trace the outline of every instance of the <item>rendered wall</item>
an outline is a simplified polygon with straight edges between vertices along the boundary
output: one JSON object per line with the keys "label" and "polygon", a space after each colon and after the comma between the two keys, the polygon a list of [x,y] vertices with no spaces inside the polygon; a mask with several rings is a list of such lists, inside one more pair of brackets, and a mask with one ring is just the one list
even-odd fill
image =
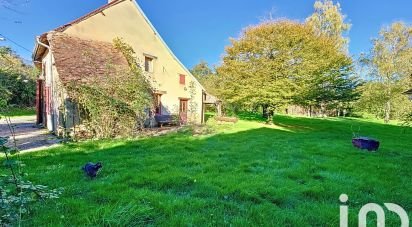
{"label": "rendered wall", "polygon": [[[138,60],[143,66],[145,54],[155,56],[153,73],[149,73],[151,77],[155,79],[154,87],[158,90],[167,92],[162,97],[162,114],[177,113],[179,106],[179,98],[191,98],[189,86],[192,81],[195,83],[195,98],[191,100],[197,106],[196,111],[196,122],[201,123],[202,105],[202,91],[203,89],[198,81],[192,77],[185,67],[179,62],[164,44],[158,35],[152,28],[134,1],[124,1],[107,9],[102,13],[97,14],[83,21],[68,27],[65,33],[74,36],[85,39],[112,42],[116,37],[123,38],[126,43],[132,46],[137,55]],[[179,84],[179,74],[186,75],[186,85]]]}
{"label": "rendered wall", "polygon": [[[49,109],[48,113],[43,117],[47,118],[42,120],[47,124],[47,129],[57,134],[64,128],[70,128],[74,126],[72,121],[65,122],[68,121],[63,117],[67,115],[65,112],[69,111],[65,105],[65,101],[68,97],[65,89],[61,84],[57,70],[54,64],[54,59],[52,54],[50,57],[50,52],[47,52],[44,56],[42,60],[44,77],[44,82],[45,90],[50,90],[50,97],[51,97],[49,101],[44,100],[45,104],[50,106],[44,109]],[[47,99],[47,96],[42,98]]]}

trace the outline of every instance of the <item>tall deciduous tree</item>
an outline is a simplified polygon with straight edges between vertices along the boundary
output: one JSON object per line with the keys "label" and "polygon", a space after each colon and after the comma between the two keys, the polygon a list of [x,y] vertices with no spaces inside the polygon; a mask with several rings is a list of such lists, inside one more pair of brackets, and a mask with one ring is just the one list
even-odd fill
{"label": "tall deciduous tree", "polygon": [[216,95],[217,93],[216,89],[219,85],[219,78],[215,71],[209,65],[206,61],[201,61],[190,70],[191,72],[206,89],[210,94]]}
{"label": "tall deciduous tree", "polygon": [[281,106],[289,103],[299,90],[304,89],[307,81],[312,81],[312,77],[319,75],[332,69],[338,70],[342,61],[346,61],[347,57],[336,49],[334,41],[324,35],[316,35],[311,27],[304,24],[285,20],[287,21],[267,21],[255,26],[246,28],[239,39],[231,39],[232,44],[226,48],[226,55],[221,66],[217,70],[220,79],[219,96],[228,102],[251,106],[259,105],[263,107],[264,115]]}
{"label": "tall deciduous tree", "polygon": [[190,70],[191,72],[196,78],[201,80],[202,78],[210,75],[213,74],[213,70],[210,68],[209,64],[205,61],[202,60],[197,64]]}
{"label": "tall deciduous tree", "polygon": [[[349,102],[357,98],[358,94],[355,88],[360,85],[360,80],[353,74],[352,60],[348,57],[343,57],[336,60],[334,65],[326,69],[318,75],[313,75],[306,83],[306,89],[303,90],[298,103],[302,105],[311,107],[315,106],[321,109],[323,116],[327,107],[337,109],[345,108]],[[345,22],[346,16],[343,14],[339,3],[334,4],[332,0],[315,1],[314,8],[314,13],[306,19],[306,23],[313,29],[316,35],[321,36],[325,36],[331,39],[335,44],[335,49],[347,54],[349,39],[343,35],[349,31],[351,25]]]}
{"label": "tall deciduous tree", "polygon": [[306,22],[314,29],[317,34],[323,34],[328,36],[336,41],[336,47],[345,52],[347,52],[348,48],[349,39],[343,36],[344,33],[349,31],[351,26],[349,23],[345,23],[346,16],[343,14],[339,3],[334,4],[332,0],[323,0],[315,2],[314,7],[315,12],[307,18]]}
{"label": "tall deciduous tree", "polygon": [[[359,88],[361,95],[359,100],[355,104],[355,110],[363,114],[367,114],[381,119],[385,117],[385,106],[387,99],[385,92],[385,84],[381,82],[374,80],[376,81],[369,81]],[[407,114],[412,112],[412,103],[405,94],[403,94],[405,86],[397,86],[393,88],[393,96],[390,101],[391,109],[390,113],[391,119],[404,119]]]}
{"label": "tall deciduous tree", "polygon": [[333,67],[326,69],[318,75],[312,75],[311,77],[307,78],[303,86],[299,91],[298,95],[295,96],[295,103],[307,108],[310,116],[313,107],[320,110],[321,116],[326,116],[327,110],[331,111],[332,109],[338,115],[344,114],[345,111],[351,107],[351,103],[358,98],[360,94],[357,88],[361,85],[361,81],[352,71],[351,62],[349,58],[343,58]]}
{"label": "tall deciduous tree", "polygon": [[387,124],[390,121],[391,117],[392,104],[394,100],[402,91],[407,89],[409,77],[412,73],[412,27],[402,22],[395,22],[389,27],[382,29],[378,38],[373,41],[373,46],[371,53],[370,61],[372,69],[372,73],[376,81],[383,84],[382,96],[381,96],[385,103],[383,110],[384,110],[384,119]]}

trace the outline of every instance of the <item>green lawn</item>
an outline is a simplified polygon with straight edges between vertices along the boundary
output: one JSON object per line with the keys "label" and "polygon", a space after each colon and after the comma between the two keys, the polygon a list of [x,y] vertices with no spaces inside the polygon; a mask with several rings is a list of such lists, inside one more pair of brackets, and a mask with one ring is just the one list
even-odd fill
{"label": "green lawn", "polygon": [[14,107],[9,109],[5,112],[0,112],[0,114],[12,117],[27,116],[31,116],[36,114],[35,108],[28,108]]}
{"label": "green lawn", "polygon": [[[31,212],[23,224],[37,226],[79,225],[108,226],[112,225],[213,226],[339,226],[339,195],[345,193],[349,195],[350,226],[357,226],[357,214],[363,205],[370,202],[381,204],[388,202],[400,204],[411,216],[412,206],[412,131],[393,125],[388,125],[362,120],[333,118],[319,119],[279,116],[275,118],[276,125],[268,126],[262,123],[260,118],[253,115],[244,115],[236,125],[217,126],[216,134],[196,136],[187,131],[159,137],[136,140],[118,140],[70,144],[47,151],[23,155],[29,179],[36,183],[66,188],[60,199],[42,203]],[[361,152],[351,146],[351,127],[361,130],[361,134],[379,139],[382,144],[378,153]],[[88,161],[103,161],[104,168],[96,180],[86,179],[79,168]],[[400,221],[387,210],[387,226],[400,226]]]}

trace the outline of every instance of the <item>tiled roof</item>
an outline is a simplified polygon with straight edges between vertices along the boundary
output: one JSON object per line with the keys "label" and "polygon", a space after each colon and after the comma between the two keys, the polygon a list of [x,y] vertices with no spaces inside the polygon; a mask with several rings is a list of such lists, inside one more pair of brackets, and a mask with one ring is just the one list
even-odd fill
{"label": "tiled roof", "polygon": [[123,55],[119,50],[115,49],[112,43],[89,40],[82,39],[58,32],[50,32],[47,36],[54,58],[57,71],[60,79],[63,84],[66,84],[70,82],[75,82],[83,84],[90,82],[96,81],[96,79],[117,74],[123,70],[128,70],[129,68],[126,58]]}
{"label": "tiled roof", "polygon": [[[103,11],[119,3],[126,1],[127,0],[114,0],[110,2],[87,14],[68,23],[57,28],[52,30],[51,32],[62,32],[66,30],[67,28],[71,26],[87,19],[99,13],[103,13]],[[34,52],[32,56],[33,59],[36,65],[36,61],[39,61],[41,57],[44,53],[45,52],[45,48],[36,44]],[[45,32],[47,33],[44,33],[38,37],[41,42],[43,42],[47,41],[47,37],[49,32]]]}

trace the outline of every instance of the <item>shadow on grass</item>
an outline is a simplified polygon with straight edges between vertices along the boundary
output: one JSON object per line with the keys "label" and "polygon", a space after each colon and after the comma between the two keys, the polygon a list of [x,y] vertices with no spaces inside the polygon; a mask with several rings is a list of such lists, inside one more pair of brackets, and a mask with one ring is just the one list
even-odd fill
{"label": "shadow on grass", "polygon": [[375,133],[378,135],[384,133],[384,132],[393,133],[393,135],[400,134],[405,134],[410,130],[405,130],[406,127],[397,125],[388,124],[384,124],[376,122],[370,122],[364,119],[346,118],[331,117],[327,118],[313,118],[297,116],[276,115],[274,118],[274,124],[285,125],[285,127],[298,126],[309,127],[315,130],[322,130],[329,129],[333,131],[344,129],[350,132],[360,132],[360,134],[367,133]]}
{"label": "shadow on grass", "polygon": [[[262,225],[271,225],[270,217],[278,217],[279,225],[303,226],[308,225],[322,225],[336,219],[338,214],[329,212],[338,206],[337,199],[341,193],[348,193],[356,203],[353,207],[373,201],[389,201],[401,204],[412,204],[409,163],[412,159],[412,141],[405,135],[397,135],[400,127],[356,122],[382,138],[384,143],[379,153],[373,154],[358,151],[350,144],[351,132],[346,132],[352,120],[313,119],[294,117],[276,116],[274,121],[290,130],[263,127],[237,132],[195,137],[188,134],[177,133],[159,137],[131,141],[123,140],[92,141],[78,144],[71,144],[44,152],[22,155],[32,182],[67,189],[59,202],[45,204],[33,211],[33,219],[28,220],[28,225],[59,224],[61,214],[65,216],[64,222],[76,225],[132,225],[138,223],[148,225],[168,225],[213,223],[217,225],[258,223]],[[88,161],[103,162],[103,170],[96,180],[91,181],[83,176],[80,167]],[[112,218],[113,214],[124,212],[126,206],[128,214]],[[144,210],[130,206],[131,202]],[[393,196],[392,191],[397,191],[397,196]],[[406,144],[399,144],[404,139]],[[262,219],[262,214],[268,217]],[[313,211],[310,215],[307,210]]]}
{"label": "shadow on grass", "polygon": [[258,113],[248,112],[241,112],[243,113],[238,113],[237,116],[239,119],[248,121],[265,122],[266,122],[267,119],[262,116],[262,115]]}
{"label": "shadow on grass", "polygon": [[[278,114],[273,117],[273,124],[291,131],[298,132],[320,131],[337,132],[352,136],[354,133],[366,136],[377,137],[385,131],[389,133],[390,132],[397,134],[410,134],[412,131],[410,127],[387,124],[383,124],[376,122],[371,122],[363,119],[336,117],[318,118],[313,118],[301,116],[279,115]],[[240,120],[250,121],[262,123],[266,123],[266,120],[260,113],[245,112],[237,114]]]}

